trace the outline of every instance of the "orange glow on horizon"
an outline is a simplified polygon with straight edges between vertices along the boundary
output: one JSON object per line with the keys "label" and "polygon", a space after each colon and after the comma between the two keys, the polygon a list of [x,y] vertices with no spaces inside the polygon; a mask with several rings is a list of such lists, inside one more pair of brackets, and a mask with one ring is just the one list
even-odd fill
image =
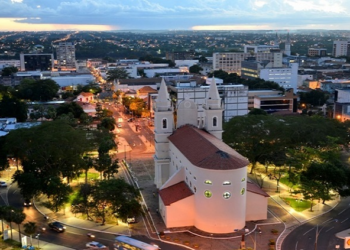
{"label": "orange glow on horizon", "polygon": [[69,30],[74,30],[81,31],[85,30],[98,31],[104,31],[113,30],[117,29],[117,27],[108,25],[98,25],[76,24],[43,24],[31,23],[27,23],[15,22],[21,20],[26,20],[26,18],[0,18],[0,31],[46,31]]}

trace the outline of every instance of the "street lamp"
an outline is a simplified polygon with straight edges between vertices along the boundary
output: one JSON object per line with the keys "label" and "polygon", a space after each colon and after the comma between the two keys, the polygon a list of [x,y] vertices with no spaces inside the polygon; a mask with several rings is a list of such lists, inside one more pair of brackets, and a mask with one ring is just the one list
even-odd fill
{"label": "street lamp", "polygon": [[37,239],[38,247],[39,249],[40,247],[39,243],[40,244],[39,242],[39,238],[40,234],[39,233],[34,237]]}

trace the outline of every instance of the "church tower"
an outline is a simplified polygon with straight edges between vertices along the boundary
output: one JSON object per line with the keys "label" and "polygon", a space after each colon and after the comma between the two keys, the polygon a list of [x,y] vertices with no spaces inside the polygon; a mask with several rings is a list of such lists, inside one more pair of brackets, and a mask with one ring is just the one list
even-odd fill
{"label": "church tower", "polygon": [[164,79],[162,79],[159,91],[158,92],[158,96],[153,107],[154,112],[154,116],[155,150],[154,160],[155,164],[155,183],[157,188],[161,187],[164,183],[169,177],[169,166],[170,162],[169,149],[169,145],[168,136],[172,134],[174,130],[174,123],[173,110],[170,99]]}
{"label": "church tower", "polygon": [[203,106],[204,111],[205,115],[205,119],[204,126],[205,130],[219,139],[222,140],[222,135],[223,131],[222,128],[223,114],[222,116],[223,109],[221,104],[221,100],[217,87],[214,76],[213,75],[212,82],[209,88],[208,95]]}
{"label": "church tower", "polygon": [[275,47],[277,44],[279,47],[279,38],[277,33],[276,31],[275,41],[274,39],[274,43]]}
{"label": "church tower", "polygon": [[291,45],[289,32],[288,31],[287,38],[285,44],[285,48],[284,53],[285,55],[290,56],[291,54]]}

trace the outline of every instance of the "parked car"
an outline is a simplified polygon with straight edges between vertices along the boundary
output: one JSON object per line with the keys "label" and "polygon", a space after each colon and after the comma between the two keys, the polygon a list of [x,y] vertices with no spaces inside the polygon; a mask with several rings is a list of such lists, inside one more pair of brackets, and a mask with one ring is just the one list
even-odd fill
{"label": "parked car", "polygon": [[98,242],[94,241],[90,242],[89,241],[86,245],[86,247],[87,247],[91,249],[106,249],[108,248],[104,245]]}
{"label": "parked car", "polygon": [[7,187],[7,183],[3,181],[0,181],[0,187]]}
{"label": "parked car", "polygon": [[48,224],[50,228],[56,231],[57,232],[64,232],[66,228],[66,227],[61,224],[62,223],[56,222],[52,222]]}
{"label": "parked car", "polygon": [[26,207],[28,207],[32,205],[32,203],[30,199],[25,199],[24,202],[23,206],[24,205]]}

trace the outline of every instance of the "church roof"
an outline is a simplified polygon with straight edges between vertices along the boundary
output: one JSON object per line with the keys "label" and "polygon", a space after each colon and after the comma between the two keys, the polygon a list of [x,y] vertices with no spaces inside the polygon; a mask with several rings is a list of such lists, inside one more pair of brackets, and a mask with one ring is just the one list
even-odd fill
{"label": "church roof", "polygon": [[191,190],[184,181],[183,181],[176,184],[166,188],[159,190],[159,194],[165,206],[168,206],[178,201],[193,195],[193,193]]}
{"label": "church roof", "polygon": [[141,88],[137,91],[140,93],[158,93],[157,90],[152,88],[152,87],[149,86],[145,86]]}
{"label": "church roof", "polygon": [[173,134],[168,137],[169,139],[188,160],[195,166],[206,169],[221,170],[226,170],[237,169],[245,167],[249,164],[248,160],[223,142],[214,136],[205,131],[189,125],[184,125],[176,130]]}
{"label": "church roof", "polygon": [[254,183],[248,181],[247,184],[247,191],[250,192],[255,193],[259,195],[260,195],[267,197],[271,197],[257,185]]}

